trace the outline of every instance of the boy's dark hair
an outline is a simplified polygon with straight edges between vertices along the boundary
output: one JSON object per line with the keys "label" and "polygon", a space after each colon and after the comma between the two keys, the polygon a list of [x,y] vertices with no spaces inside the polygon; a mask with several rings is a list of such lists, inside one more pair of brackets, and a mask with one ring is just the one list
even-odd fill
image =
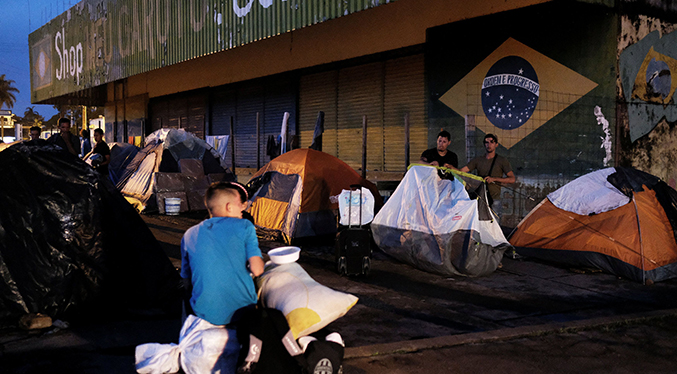
{"label": "boy's dark hair", "polygon": [[80,131],[80,135],[84,138],[89,138],[90,136],[90,134],[88,130],[87,129],[83,129]]}
{"label": "boy's dark hair", "polygon": [[486,140],[488,138],[489,138],[493,139],[494,143],[497,143],[498,145],[498,139],[496,135],[489,133],[490,134],[486,134],[484,138]]}
{"label": "boy's dark hair", "polygon": [[451,139],[449,131],[443,130],[438,134],[437,138],[441,137],[445,137],[449,142]]}
{"label": "boy's dark hair", "polygon": [[32,131],[38,131],[39,133],[41,132],[41,128],[38,126],[32,126],[31,128],[30,126],[29,132]]}
{"label": "boy's dark hair", "polygon": [[244,203],[248,200],[248,194],[247,190],[245,186],[238,182],[225,182],[231,184],[235,187],[239,194],[241,199],[241,202]]}
{"label": "boy's dark hair", "polygon": [[240,190],[237,185],[236,185],[231,182],[213,182],[208,188],[205,193],[204,201],[209,211],[210,209],[211,211],[209,202],[218,194],[222,193],[226,193],[234,197],[238,197],[241,199],[242,197],[239,191]]}
{"label": "boy's dark hair", "polygon": [[104,133],[102,129],[98,128],[96,128],[95,130],[94,128],[94,133],[97,134],[99,134],[103,136]]}
{"label": "boy's dark hair", "polygon": [[69,123],[67,124],[71,125],[71,123],[70,119],[64,117],[60,117],[58,121],[58,125],[56,126],[60,126],[62,122],[63,123]]}

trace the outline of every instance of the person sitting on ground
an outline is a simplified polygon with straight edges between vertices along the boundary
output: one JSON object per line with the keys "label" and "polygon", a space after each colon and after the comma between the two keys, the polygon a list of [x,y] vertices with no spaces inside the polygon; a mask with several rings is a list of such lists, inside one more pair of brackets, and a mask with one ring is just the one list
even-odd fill
{"label": "person sitting on ground", "polygon": [[455,153],[447,149],[447,148],[450,143],[450,133],[444,130],[438,134],[436,148],[427,149],[421,154],[420,162],[426,164],[436,166],[441,166],[458,170],[458,159]]}
{"label": "person sitting on ground", "polygon": [[231,324],[234,313],[239,309],[256,305],[257,295],[251,274],[255,277],[263,273],[264,265],[254,225],[241,217],[244,209],[238,187],[228,182],[216,182],[209,186],[205,195],[205,201],[210,217],[199,224],[188,229],[183,236],[181,243],[181,273],[186,289],[190,290],[190,306],[194,315],[214,325],[225,326]]}
{"label": "person sitting on ground", "polygon": [[79,138],[70,132],[71,126],[71,121],[67,118],[60,118],[58,121],[58,127],[61,131],[59,133],[51,135],[47,142],[58,145],[60,147],[64,150],[72,154],[77,156],[80,151],[80,142]]}
{"label": "person sitting on ground", "polygon": [[84,159],[87,155],[91,152],[92,148],[90,137],[90,133],[88,129],[83,129],[80,131],[80,135],[82,139],[81,144],[80,157]]}

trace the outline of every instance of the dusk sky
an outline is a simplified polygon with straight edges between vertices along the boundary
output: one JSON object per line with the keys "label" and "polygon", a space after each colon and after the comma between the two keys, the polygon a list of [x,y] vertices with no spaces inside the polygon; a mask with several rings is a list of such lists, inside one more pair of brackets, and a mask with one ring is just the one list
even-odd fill
{"label": "dusk sky", "polygon": [[[6,79],[15,81],[14,85],[20,92],[16,95],[16,102],[11,109],[13,113],[22,116],[27,107],[34,106],[36,111],[48,119],[58,112],[50,105],[39,105],[31,104],[30,97],[30,71],[28,37],[29,33],[37,29],[78,2],[74,0],[0,0],[0,7],[0,52],[0,75],[4,73]],[[1,109],[8,109],[4,105]]]}

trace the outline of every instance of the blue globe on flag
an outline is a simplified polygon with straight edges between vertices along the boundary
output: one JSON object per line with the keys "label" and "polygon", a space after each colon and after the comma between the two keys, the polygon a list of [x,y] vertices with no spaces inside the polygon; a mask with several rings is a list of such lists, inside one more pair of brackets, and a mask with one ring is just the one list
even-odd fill
{"label": "blue globe on flag", "polygon": [[481,92],[483,110],[488,120],[498,128],[506,130],[516,129],[523,125],[533,114],[539,98],[540,88],[536,71],[526,59],[518,56],[507,56],[497,61],[488,71],[483,81]]}

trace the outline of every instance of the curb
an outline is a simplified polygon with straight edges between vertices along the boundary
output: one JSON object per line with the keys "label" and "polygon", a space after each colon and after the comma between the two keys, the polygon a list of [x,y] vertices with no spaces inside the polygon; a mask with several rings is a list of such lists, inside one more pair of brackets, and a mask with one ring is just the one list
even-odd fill
{"label": "curb", "polygon": [[409,353],[424,350],[449,347],[469,344],[493,342],[508,340],[524,337],[541,335],[551,333],[561,333],[567,330],[580,330],[621,323],[629,323],[677,315],[677,309],[662,310],[608,317],[604,317],[566,322],[508,328],[473,333],[453,335],[406,341],[345,348],[344,360],[386,355]]}

